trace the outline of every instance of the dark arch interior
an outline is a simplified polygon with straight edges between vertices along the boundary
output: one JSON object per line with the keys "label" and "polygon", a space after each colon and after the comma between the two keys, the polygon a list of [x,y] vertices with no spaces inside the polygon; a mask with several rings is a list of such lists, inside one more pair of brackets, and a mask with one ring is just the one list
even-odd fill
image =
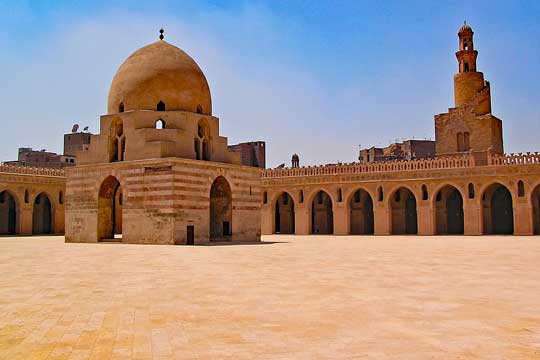
{"label": "dark arch interior", "polygon": [[122,189],[118,179],[112,176],[108,176],[103,182],[100,188],[98,203],[98,232],[99,240],[113,240],[122,233],[122,218],[123,202]]}
{"label": "dark arch interior", "polygon": [[392,224],[392,234],[396,235],[405,234],[418,234],[416,197],[408,188],[399,188],[390,200]]}
{"label": "dark arch interior", "polygon": [[437,194],[435,203],[436,215],[436,226],[437,234],[464,234],[464,223],[463,200],[461,193],[455,187],[448,185],[441,189]]}
{"label": "dark arch interior", "polygon": [[509,190],[504,186],[500,184],[493,184],[487,188],[483,195],[482,200],[484,234],[514,234],[513,209],[512,197]]}
{"label": "dark arch interior", "polygon": [[7,191],[2,191],[0,194],[0,235],[15,235],[17,232],[17,216],[16,203],[14,197]]}
{"label": "dark arch interior", "polygon": [[355,192],[349,201],[350,217],[350,225],[349,233],[355,235],[366,235],[374,233],[374,223],[373,202],[370,194],[365,191],[360,189]]}
{"label": "dark arch interior", "polygon": [[230,240],[232,233],[232,192],[229,184],[224,177],[220,176],[213,183],[210,192],[210,241],[219,241]]}
{"label": "dark arch interior", "polygon": [[275,234],[295,234],[295,213],[294,202],[291,196],[287,193],[283,193],[277,198],[275,206]]}
{"label": "dark arch interior", "polygon": [[165,103],[164,103],[161,101],[160,100],[156,107],[156,110],[159,111],[165,111],[166,109]]}
{"label": "dark arch interior", "polygon": [[532,194],[532,198],[533,218],[533,234],[536,235],[540,235],[540,185],[539,185],[533,190]]}
{"label": "dark arch interior", "polygon": [[34,202],[33,209],[33,219],[32,228],[33,234],[51,234],[53,230],[52,223],[52,209],[51,202],[49,198],[45,193],[40,193],[36,198]]}
{"label": "dark arch interior", "polygon": [[332,201],[330,197],[327,193],[323,191],[319,191],[314,198],[312,202],[311,225],[311,234],[333,234],[333,218]]}

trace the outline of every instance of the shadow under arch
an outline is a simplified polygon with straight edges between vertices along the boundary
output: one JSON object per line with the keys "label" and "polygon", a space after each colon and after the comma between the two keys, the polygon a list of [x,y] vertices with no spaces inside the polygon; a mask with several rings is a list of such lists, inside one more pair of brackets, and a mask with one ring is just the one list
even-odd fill
{"label": "shadow under arch", "polygon": [[440,235],[453,234],[464,234],[464,221],[463,196],[459,189],[455,186],[451,184],[445,184],[437,190],[432,198],[433,204],[432,208],[435,210],[435,223],[436,233]]}
{"label": "shadow under arch", "polygon": [[4,190],[0,192],[0,235],[18,235],[19,216],[18,205],[19,203],[16,197],[10,190]]}
{"label": "shadow under arch", "polygon": [[536,235],[540,235],[540,183],[534,187],[532,192],[531,193],[531,197],[533,222],[533,234]]}
{"label": "shadow under arch", "polygon": [[100,241],[113,239],[118,235],[122,234],[122,227],[123,201],[124,203],[122,188],[119,180],[114,175],[109,175],[101,182],[98,198],[98,240]]}
{"label": "shadow under arch", "polygon": [[401,186],[393,190],[388,198],[389,208],[390,208],[391,228],[391,235],[418,234],[417,207],[417,201],[414,193],[409,187]]}
{"label": "shadow under arch", "polygon": [[295,207],[294,200],[288,192],[284,191],[274,200],[274,234],[295,234]]}
{"label": "shadow under arch", "polygon": [[349,212],[349,234],[354,235],[369,235],[374,234],[374,221],[373,200],[371,194],[363,188],[359,188],[352,192],[347,200],[347,204]]}
{"label": "shadow under arch", "polygon": [[506,186],[497,182],[491,184],[485,188],[482,194],[482,210],[483,232],[485,234],[504,234],[509,235],[514,233],[514,227],[513,204],[512,194]]}
{"label": "shadow under arch", "polygon": [[318,190],[312,198],[310,205],[311,209],[310,224],[310,230],[311,234],[333,234],[334,230],[333,218],[333,203],[329,194],[323,190]]}
{"label": "shadow under arch", "polygon": [[46,192],[41,192],[35,197],[33,205],[32,218],[32,233],[36,235],[51,234],[54,232],[54,214],[52,202],[50,197]]}
{"label": "shadow under arch", "polygon": [[213,182],[210,189],[210,208],[209,212],[210,219],[209,223],[210,241],[230,241],[232,236],[232,192],[231,187],[226,178],[222,176],[218,176]]}

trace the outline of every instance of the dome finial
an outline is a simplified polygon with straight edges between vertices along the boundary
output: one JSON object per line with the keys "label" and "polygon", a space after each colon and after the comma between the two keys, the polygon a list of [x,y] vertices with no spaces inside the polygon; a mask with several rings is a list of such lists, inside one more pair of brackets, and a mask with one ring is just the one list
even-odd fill
{"label": "dome finial", "polygon": [[164,32],[164,30],[162,27],[159,31],[160,35],[159,34],[159,39],[162,40],[164,39],[164,34],[163,36]]}

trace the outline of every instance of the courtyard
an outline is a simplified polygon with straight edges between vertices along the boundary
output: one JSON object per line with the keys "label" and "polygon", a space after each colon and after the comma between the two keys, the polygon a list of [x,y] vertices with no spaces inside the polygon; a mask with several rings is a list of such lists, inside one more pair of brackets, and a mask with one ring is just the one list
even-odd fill
{"label": "courtyard", "polygon": [[276,236],[264,236],[261,244],[194,246],[166,246],[110,244],[66,244],[63,237],[0,237],[0,359],[399,359],[540,359],[540,237],[485,236],[481,237],[447,236],[436,237],[402,236],[384,237],[362,236]]}

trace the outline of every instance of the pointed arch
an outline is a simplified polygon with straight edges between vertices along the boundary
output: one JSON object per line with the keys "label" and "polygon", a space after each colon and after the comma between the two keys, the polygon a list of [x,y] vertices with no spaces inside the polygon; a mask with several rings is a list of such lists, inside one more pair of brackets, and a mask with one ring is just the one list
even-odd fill
{"label": "pointed arch", "polygon": [[441,235],[446,234],[464,234],[464,220],[463,197],[459,189],[452,185],[448,184],[439,189],[433,201],[433,207],[435,210],[435,219],[436,233]]}
{"label": "pointed arch", "polygon": [[295,207],[294,200],[290,194],[284,191],[275,201],[274,212],[274,233],[279,234],[295,234]]}
{"label": "pointed arch", "polygon": [[533,220],[533,234],[536,235],[540,235],[540,184],[538,184],[533,190],[531,193],[532,212]]}
{"label": "pointed arch", "polygon": [[52,234],[54,230],[53,227],[53,206],[49,196],[44,192],[39,193],[34,200],[32,218],[32,234]]}
{"label": "pointed arch", "polygon": [[417,209],[417,204],[416,197],[412,190],[406,187],[398,187],[389,197],[391,221],[391,232],[393,235],[410,234],[418,234]]}
{"label": "pointed arch", "polygon": [[14,235],[18,234],[19,219],[18,202],[16,196],[8,190],[0,191],[0,235]]}
{"label": "pointed arch", "polygon": [[122,188],[118,179],[114,176],[110,175],[103,180],[100,187],[98,197],[98,241],[105,241],[114,239],[122,233],[122,228],[123,202]]}
{"label": "pointed arch", "polygon": [[311,204],[311,234],[333,234],[334,230],[333,217],[333,205],[332,200],[328,193],[323,190],[319,190],[312,199]]}
{"label": "pointed arch", "polygon": [[210,241],[221,241],[230,240],[232,235],[232,191],[229,183],[223,176],[219,176],[214,180],[210,189]]}
{"label": "pointed arch", "polygon": [[368,235],[374,233],[374,222],[373,201],[371,195],[365,189],[357,189],[350,197],[348,202],[349,216],[349,234],[354,235]]}
{"label": "pointed arch", "polygon": [[509,235],[514,233],[513,202],[512,195],[506,186],[500,183],[494,183],[485,188],[482,197],[482,215],[484,234],[505,234]]}
{"label": "pointed arch", "polygon": [[157,105],[156,106],[156,110],[159,111],[164,111],[166,110],[166,106],[164,102],[163,101],[159,101]]}

